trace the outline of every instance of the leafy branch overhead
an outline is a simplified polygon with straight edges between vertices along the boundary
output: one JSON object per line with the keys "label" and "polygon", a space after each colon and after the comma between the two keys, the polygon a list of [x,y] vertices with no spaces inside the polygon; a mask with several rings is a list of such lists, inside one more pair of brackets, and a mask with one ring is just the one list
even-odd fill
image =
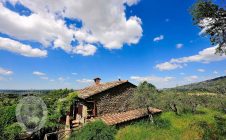
{"label": "leafy branch overhead", "polygon": [[199,0],[192,6],[191,11],[191,13],[193,17],[194,24],[200,27],[203,30],[199,33],[202,35],[206,36],[210,36],[210,40],[212,44],[212,45],[216,45],[216,53],[221,54],[226,54],[226,12],[225,5],[218,5],[212,2],[212,0]]}

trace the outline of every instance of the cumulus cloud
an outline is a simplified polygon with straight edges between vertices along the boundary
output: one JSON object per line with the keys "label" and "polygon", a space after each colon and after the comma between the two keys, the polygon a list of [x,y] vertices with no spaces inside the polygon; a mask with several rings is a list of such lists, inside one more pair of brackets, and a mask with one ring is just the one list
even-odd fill
{"label": "cumulus cloud", "polygon": [[87,79],[83,78],[85,79],[80,79],[76,80],[76,82],[81,83],[92,83],[94,81],[90,79]]}
{"label": "cumulus cloud", "polygon": [[36,71],[35,72],[34,70],[33,75],[40,76],[45,76],[46,74],[42,72]]}
{"label": "cumulus cloud", "polygon": [[166,63],[157,64],[156,67],[158,69],[161,71],[169,70],[173,70],[179,68],[180,68],[184,67],[179,64],[172,63],[168,62],[164,62]]}
{"label": "cumulus cloud", "polygon": [[176,58],[171,59],[170,61],[158,64],[155,66],[156,68],[162,71],[167,70],[173,70],[175,69],[184,67],[187,63],[196,62],[205,63],[209,63],[217,61],[221,61],[226,59],[226,55],[222,55],[222,56],[215,54],[215,49],[218,47],[216,46],[214,47],[210,47],[205,49],[201,51],[196,55],[194,55],[186,57],[179,58],[175,59]]}
{"label": "cumulus cloud", "polygon": [[205,72],[205,69],[197,69],[198,72]]}
{"label": "cumulus cloud", "polygon": [[176,48],[179,49],[180,49],[185,45],[180,43],[178,44],[176,44]]}
{"label": "cumulus cloud", "polygon": [[135,81],[140,82],[146,81],[151,83],[159,87],[169,86],[171,81],[176,78],[174,77],[163,77],[153,76],[149,76],[143,77],[145,76],[141,77],[143,76],[131,76],[130,79]]}
{"label": "cumulus cloud", "polygon": [[12,75],[13,73],[13,71],[5,69],[0,67],[0,75]]}
{"label": "cumulus cloud", "polygon": [[[15,12],[10,10],[0,3],[0,32],[1,32],[14,37],[20,40],[26,40],[39,42],[46,47],[53,46],[53,48],[60,48],[69,53],[74,53],[86,56],[89,54],[93,56],[94,50],[94,45],[92,48],[92,53],[87,53],[87,49],[84,54],[83,51],[73,51],[78,47],[72,45],[71,42],[75,41],[81,44],[88,44],[89,46],[101,43],[106,49],[117,49],[122,48],[124,44],[134,44],[138,43],[142,35],[141,19],[135,16],[131,16],[127,18],[125,13],[126,5],[131,6],[137,4],[140,0],[95,0],[97,1],[89,0],[59,0],[57,3],[53,0],[44,1],[42,0],[3,0],[3,2],[8,1],[14,4],[18,2],[33,12],[28,16],[22,16]],[[82,22],[82,27],[78,27],[71,25],[68,27],[65,22],[64,18],[75,19]]]}
{"label": "cumulus cloud", "polygon": [[164,35],[160,35],[160,36],[154,38],[153,40],[154,42],[158,42],[164,39]]}
{"label": "cumulus cloud", "polygon": [[73,53],[78,54],[82,54],[80,55],[87,56],[94,55],[97,49],[95,46],[88,44],[86,45],[78,45],[75,49],[74,47]]}
{"label": "cumulus cloud", "polygon": [[14,40],[7,38],[0,37],[0,50],[5,50],[16,53],[20,54],[27,57],[43,57],[47,56],[47,51],[45,50],[41,50],[37,48],[33,48],[29,45],[26,45]]}

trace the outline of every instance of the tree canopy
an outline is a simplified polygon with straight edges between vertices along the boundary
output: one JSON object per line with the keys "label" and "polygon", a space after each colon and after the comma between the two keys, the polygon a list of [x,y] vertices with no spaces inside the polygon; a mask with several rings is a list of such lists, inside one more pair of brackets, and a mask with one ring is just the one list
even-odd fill
{"label": "tree canopy", "polygon": [[191,13],[193,17],[194,24],[200,27],[203,30],[199,33],[202,35],[206,36],[210,36],[210,40],[212,44],[212,45],[216,45],[216,53],[221,54],[226,54],[226,11],[224,6],[226,5],[218,5],[212,2],[212,0],[198,0],[192,7],[191,9]]}
{"label": "tree canopy", "polygon": [[155,97],[155,96],[157,92],[157,90],[155,86],[151,84],[146,81],[145,81],[141,83],[140,83],[137,88],[134,94],[133,101],[136,106],[140,108],[143,107],[148,107],[152,105],[154,105]]}

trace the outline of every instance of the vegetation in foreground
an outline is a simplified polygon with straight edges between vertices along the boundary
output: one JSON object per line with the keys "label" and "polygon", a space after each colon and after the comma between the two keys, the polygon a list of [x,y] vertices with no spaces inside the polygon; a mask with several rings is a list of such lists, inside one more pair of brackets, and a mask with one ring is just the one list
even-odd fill
{"label": "vegetation in foreground", "polygon": [[74,132],[71,137],[70,140],[114,140],[115,135],[116,131],[115,127],[108,126],[103,122],[99,120],[100,121],[97,121],[90,123],[86,125],[80,130],[78,132]]}
{"label": "vegetation in foreground", "polygon": [[[139,104],[139,107],[145,107],[148,105],[158,108],[163,109],[164,113],[159,116],[154,116],[154,124],[149,120],[143,120],[139,122],[128,125],[124,127],[119,127],[115,136],[114,139],[121,140],[147,140],[172,139],[172,140],[179,139],[188,140],[197,139],[202,140],[217,139],[222,140],[226,139],[226,114],[225,110],[226,104],[226,96],[223,94],[219,94],[197,91],[196,89],[194,92],[190,91],[182,91],[184,92],[174,90],[158,91],[152,84],[145,82],[140,84],[135,92],[133,100],[134,104]],[[112,136],[112,131],[106,131],[110,129],[107,127],[105,132],[103,127],[95,127],[98,125],[87,125],[78,133],[74,133],[71,138],[72,139],[79,138],[89,140],[97,139],[100,140],[104,140],[108,135]]]}
{"label": "vegetation in foreground", "polygon": [[[34,133],[31,137],[38,139],[43,139],[45,133],[52,132],[53,132],[64,126],[59,122],[60,118],[65,117],[65,110],[68,108],[64,106],[69,106],[70,103],[77,94],[74,94],[73,90],[63,89],[65,90],[59,89],[61,90],[48,91],[47,93],[39,94],[34,94],[33,96],[41,97],[47,106],[48,112],[47,122],[46,122],[44,127],[40,132]],[[21,128],[17,122],[15,113],[16,109],[16,106],[21,98],[23,98],[23,96],[18,94],[19,95],[5,94],[1,94],[0,103],[0,140],[6,140],[4,139],[11,140],[18,139],[20,134],[22,134],[25,132]],[[66,99],[60,102],[59,99]]]}
{"label": "vegetation in foreground", "polygon": [[222,140],[226,138],[226,114],[216,111],[204,108],[200,108],[198,111],[201,113],[193,114],[189,113],[180,115],[179,116],[172,112],[166,112],[161,115],[155,119],[153,124],[147,121],[142,121],[119,129],[116,135],[116,140],[153,140],[164,139],[173,140],[177,139],[190,140],[196,139],[200,140],[205,139],[218,139]]}

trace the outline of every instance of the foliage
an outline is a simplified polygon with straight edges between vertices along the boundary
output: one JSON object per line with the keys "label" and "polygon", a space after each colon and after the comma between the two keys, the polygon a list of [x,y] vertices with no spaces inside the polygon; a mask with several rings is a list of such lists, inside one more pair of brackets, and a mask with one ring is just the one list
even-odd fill
{"label": "foliage", "polygon": [[73,93],[69,93],[68,96],[67,96],[64,98],[58,100],[57,105],[57,114],[60,114],[62,117],[62,115],[66,115],[69,110],[70,112],[70,108],[71,106],[78,96],[78,93],[76,92],[71,92]]}
{"label": "foliage", "polygon": [[193,129],[192,126],[196,125],[201,131],[202,129],[201,135],[203,136],[201,136],[203,140],[216,139],[216,135],[215,137],[216,133],[214,132],[214,128],[212,128],[210,124],[209,124],[205,121],[198,121],[196,122],[192,124],[191,123],[189,127],[192,127],[189,129]]}
{"label": "foliage", "polygon": [[71,136],[70,140],[76,140],[74,139],[79,140],[114,140],[115,138],[114,136],[116,132],[116,129],[114,127],[108,126],[106,124],[101,121],[94,121],[96,122],[89,123],[84,126],[81,130],[78,131],[80,132],[75,133]]}
{"label": "foliage", "polygon": [[9,140],[13,140],[17,138],[18,138],[18,135],[22,132],[22,128],[21,127],[18,123],[14,123],[10,125],[6,127],[5,126],[4,133],[4,138]]}
{"label": "foliage", "polygon": [[[160,127],[157,125],[151,125],[149,121],[148,121],[141,123],[134,124],[126,126],[127,127],[120,128],[116,135],[116,139],[119,140],[127,140],[134,139],[132,140],[151,139],[165,139],[170,140],[181,139],[185,140],[196,139],[221,139],[219,138],[226,139],[223,136],[224,133],[219,133],[215,130],[217,130],[217,123],[218,123],[214,118],[217,114],[221,116],[221,118],[222,118],[226,119],[226,117],[224,113],[217,111],[205,108],[199,108],[198,110],[205,113],[201,114],[194,114],[190,113],[182,114],[179,116],[172,112],[165,112],[161,114],[162,115],[155,119],[158,120],[163,120],[169,124],[171,124],[166,127]],[[221,119],[221,124],[219,128],[220,129],[221,127],[225,127],[224,123],[226,122],[222,120]]]}
{"label": "foliage", "polygon": [[214,117],[217,125],[217,131],[220,138],[221,139],[226,139],[226,118],[222,116],[218,115],[217,115]]}
{"label": "foliage", "polygon": [[1,135],[3,134],[3,130],[9,125],[15,122],[16,120],[15,112],[16,108],[16,105],[12,105],[14,106],[5,106],[0,108],[1,112],[0,110],[0,137],[4,137]]}
{"label": "foliage", "polygon": [[167,119],[163,119],[159,117],[157,118],[156,118],[154,122],[155,126],[159,128],[164,128],[162,129],[166,128],[169,128],[171,125],[169,120]]}
{"label": "foliage", "polygon": [[[20,131],[19,126],[16,122],[16,118],[15,114],[16,106],[18,102],[19,99],[23,97],[19,94],[2,94],[0,100],[0,139],[10,139],[19,135]],[[32,96],[38,96],[42,98],[47,106],[48,112],[48,117],[45,126],[44,130],[54,130],[54,131],[61,126],[59,122],[59,119],[62,114],[57,113],[56,109],[57,107],[57,101],[61,98],[67,98],[70,103],[73,98],[73,96],[71,97],[69,93],[73,93],[73,90],[65,89],[61,89],[59,90],[55,90],[44,92],[41,94],[35,94]],[[46,132],[42,132],[40,133],[44,133]]]}
{"label": "foliage", "polygon": [[135,91],[133,98],[134,99],[132,99],[136,107],[143,108],[143,107],[147,107],[155,105],[155,103],[154,103],[156,98],[157,90],[155,86],[145,81],[145,82],[140,83],[136,90]]}
{"label": "foliage", "polygon": [[166,92],[174,91],[175,93],[175,91],[180,92],[201,92],[205,93],[206,92],[220,94],[226,94],[226,76],[222,77],[219,77],[214,79],[192,84],[181,86],[169,89],[165,89]]}
{"label": "foliage", "polygon": [[61,116],[65,115],[65,113],[61,111],[59,111],[61,107],[61,109],[62,109],[66,107],[66,105],[67,104],[63,104],[59,103],[59,99],[60,100],[65,98],[66,99],[69,94],[69,93],[73,92],[73,90],[65,89],[62,89],[58,90],[50,91],[50,92],[46,94],[42,94],[41,96],[45,103],[46,103],[48,110],[48,116],[47,121],[45,125],[45,127],[60,127],[59,120]]}
{"label": "foliage", "polygon": [[165,111],[172,111],[176,113],[178,115],[185,113],[201,113],[196,109],[201,106],[216,110],[221,111],[223,111],[225,108],[226,100],[226,96],[222,95],[214,94],[214,95],[207,93],[203,93],[197,92],[190,94],[192,93],[182,92],[162,91],[158,94],[155,106],[158,108],[162,109]]}
{"label": "foliage", "polygon": [[220,7],[212,2],[212,0],[199,0],[192,6],[191,11],[191,13],[193,17],[194,23],[203,29],[202,32],[210,36],[210,40],[213,45],[218,45],[217,49],[216,50],[217,53],[225,53],[226,55],[226,11],[224,8]]}

